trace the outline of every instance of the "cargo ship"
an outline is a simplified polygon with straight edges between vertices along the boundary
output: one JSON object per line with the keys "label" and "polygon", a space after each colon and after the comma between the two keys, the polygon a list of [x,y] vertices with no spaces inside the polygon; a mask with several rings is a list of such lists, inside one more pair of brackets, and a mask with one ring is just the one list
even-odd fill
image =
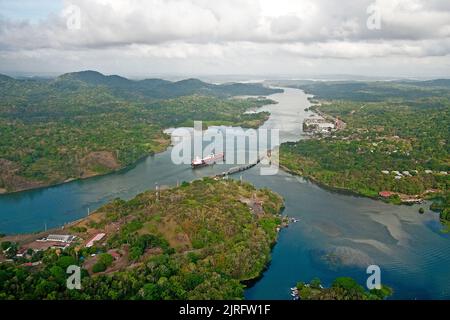
{"label": "cargo ship", "polygon": [[196,157],[191,163],[192,168],[194,168],[206,166],[215,164],[216,162],[223,161],[224,159],[224,153],[220,153],[216,154],[213,153],[208,156],[204,158]]}

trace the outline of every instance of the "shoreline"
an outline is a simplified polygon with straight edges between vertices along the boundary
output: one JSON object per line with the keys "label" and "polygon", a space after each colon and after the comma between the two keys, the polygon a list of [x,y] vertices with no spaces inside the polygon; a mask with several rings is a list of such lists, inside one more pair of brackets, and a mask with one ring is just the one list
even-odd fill
{"label": "shoreline", "polygon": [[[3,241],[9,241],[17,243],[20,247],[26,247],[31,243],[50,234],[65,234],[75,235],[82,240],[87,240],[91,237],[80,236],[77,231],[70,229],[74,227],[87,223],[91,219],[97,219],[90,215],[71,222],[66,224],[65,223],[64,228],[53,228],[45,231],[7,236],[3,237]],[[264,262],[253,272],[241,278],[236,278],[242,287],[242,295],[237,299],[245,299],[245,290],[249,283],[257,281],[261,278],[263,274],[269,267],[272,260],[273,247],[278,243],[279,236],[279,232],[274,233],[266,232],[267,240],[271,240],[266,248],[261,253],[266,252]],[[253,218],[252,223],[260,230],[264,230],[258,222],[265,217],[281,217],[284,209],[284,199],[278,193],[273,193],[276,197],[276,201],[271,198],[272,193],[269,195],[264,195],[263,198],[267,201],[273,204],[276,209],[276,213],[269,210],[264,209],[263,217],[252,214],[250,204],[247,209]],[[128,270],[128,267],[132,266],[132,261],[128,259],[127,265],[113,271]],[[240,190],[248,192],[245,186],[235,180],[235,182],[225,182],[239,185]],[[0,263],[7,262],[19,263],[17,266],[22,265],[23,262],[11,261],[3,257]],[[238,203],[242,203],[240,199],[240,192],[232,199]],[[182,255],[190,251],[189,247],[177,252]],[[262,190],[252,185],[254,191]],[[80,244],[77,243],[73,243],[69,246],[74,247]],[[102,212],[97,213],[101,215],[105,215],[108,213]],[[274,226],[273,231],[280,226]],[[250,199],[251,195],[244,195]],[[123,225],[126,225],[126,221],[122,221]],[[45,248],[44,251],[48,250],[53,248]],[[181,187],[174,187],[171,189],[177,189]],[[229,225],[234,225],[231,221]],[[83,268],[89,268],[83,265]],[[223,192],[227,192],[226,188]],[[99,232],[97,229],[95,232]]]}
{"label": "shoreline", "polygon": [[[370,199],[393,205],[403,205],[410,206],[416,203],[409,203],[405,202],[397,203],[393,203],[389,201],[385,201],[385,199],[380,196],[371,196],[360,193],[357,191],[349,189],[332,186],[320,181],[312,176],[305,175],[293,169],[289,169],[289,168],[279,163],[279,167],[284,171],[290,174],[301,177],[326,190],[334,192],[345,195],[349,195],[357,197]],[[335,119],[335,117],[324,112],[319,109],[322,104],[320,100],[316,100],[314,95],[306,92],[305,90],[298,88],[299,89],[306,93],[305,94],[309,95],[307,99],[311,104],[309,110],[317,115],[322,117],[326,119]],[[317,137],[311,134],[310,139],[317,139]],[[429,201],[426,198],[422,201]],[[296,143],[300,142],[299,139]]]}
{"label": "shoreline", "polygon": [[[356,191],[349,189],[341,188],[328,185],[322,182],[311,176],[304,175],[292,169],[290,169],[285,166],[280,164],[280,169],[289,174],[300,177],[317,186],[325,190],[339,194],[344,195],[351,196],[359,198],[364,198],[369,199],[391,205],[398,206],[410,206],[415,205],[420,203],[410,203],[404,202],[398,203],[394,203],[386,201],[382,197],[378,196],[377,197],[365,195]],[[422,204],[428,203],[428,206],[431,200],[425,198]]]}
{"label": "shoreline", "polygon": [[381,201],[385,203],[390,204],[389,202],[382,201],[382,199],[377,197],[373,197],[364,195],[355,191],[348,189],[336,187],[331,186],[324,183],[311,176],[304,175],[292,169],[290,169],[285,166],[280,164],[279,167],[285,172],[292,175],[300,177],[323,189],[340,194],[344,195],[353,196],[361,198],[366,198],[374,200]]}
{"label": "shoreline", "polygon": [[[142,161],[143,161],[149,157],[153,157],[159,154],[161,154],[169,150],[172,145],[171,141],[169,138],[167,145],[164,149],[144,155],[134,162],[126,166],[119,168],[107,173],[94,175],[89,177],[73,179],[50,185],[41,186],[28,189],[0,194],[0,197],[15,194],[30,192],[43,189],[42,190],[60,186],[71,183],[80,182],[85,180],[99,178],[118,173],[127,171],[132,169]],[[289,174],[301,177],[306,180],[323,189],[340,194],[353,196],[361,198],[366,198],[383,202],[387,204],[392,204],[384,200],[378,197],[373,197],[361,194],[353,190],[330,186],[322,182],[311,176],[307,176],[293,169],[290,169],[282,164],[278,164],[280,169]],[[317,110],[312,107],[319,107],[321,103],[312,103],[311,99],[314,99],[314,96],[298,88],[294,88],[301,91],[308,95],[307,99],[311,103],[310,110],[317,114]],[[270,116],[261,123],[259,127],[263,126],[270,118]],[[162,130],[166,134],[166,130],[174,129],[173,127]],[[258,108],[257,111],[266,106],[266,105]],[[296,142],[302,141],[300,137]],[[55,228],[56,230],[62,226]],[[279,102],[275,101],[276,105]],[[69,222],[66,225],[73,223]],[[36,231],[41,233],[42,231]]]}
{"label": "shoreline", "polygon": [[41,185],[34,187],[19,190],[0,193],[0,197],[5,196],[18,194],[33,191],[37,191],[41,189],[44,189],[56,187],[76,182],[85,181],[89,179],[104,177],[113,174],[119,173],[131,169],[141,162],[149,157],[154,156],[163,152],[167,151],[170,146],[170,142],[169,144],[164,150],[160,151],[153,151],[147,154],[142,156],[132,163],[119,168],[113,170],[109,172],[96,174],[84,177],[74,178],[70,178],[63,181],[51,184]]}
{"label": "shoreline", "polygon": [[[76,226],[84,221],[89,218],[89,215],[73,221],[69,222],[65,224],[61,227],[56,227],[49,229],[45,231],[38,231],[30,233],[22,233],[2,236],[1,241],[9,241],[17,243],[23,245],[37,240],[47,236],[50,234],[60,234],[67,230],[70,231],[70,228]],[[249,289],[255,285],[264,277],[264,273],[270,268],[272,262],[273,256],[272,258],[273,251],[279,240],[280,234],[283,229],[283,213],[285,209],[284,200],[280,195],[283,202],[277,214],[282,220],[281,224],[276,227],[277,229],[280,228],[280,230],[276,232],[276,236],[270,244],[269,253],[267,260],[263,267],[253,277],[243,280],[238,280],[244,287],[244,294],[241,298],[245,300],[245,290]],[[92,211],[91,215],[96,213],[96,211]]]}
{"label": "shoreline", "polygon": [[[74,178],[69,178],[63,181],[55,183],[50,184],[46,184],[14,191],[0,192],[0,197],[10,195],[18,194],[43,189],[56,187],[75,182],[85,181],[86,180],[95,178],[104,177],[109,175],[118,173],[129,170],[133,168],[142,161],[150,157],[166,152],[171,146],[171,140],[170,135],[166,142],[168,142],[164,149],[162,150],[153,151],[142,156],[132,163],[124,166],[105,173],[101,173],[88,176],[84,177]],[[270,115],[262,121],[257,127],[241,127],[244,129],[258,129],[266,123],[270,119]],[[166,128],[162,130],[163,133],[167,130],[174,128],[172,127],[170,128]],[[265,107],[266,105],[259,107],[261,108]],[[202,131],[206,131],[209,127]],[[215,124],[211,126],[216,126]]]}
{"label": "shoreline", "polygon": [[[345,195],[348,195],[363,198],[368,198],[374,200],[381,201],[385,203],[389,203],[378,197],[373,197],[361,194],[356,191],[349,189],[341,188],[328,185],[322,182],[311,176],[305,175],[293,169],[290,169],[284,165],[279,162],[279,168],[288,173],[302,178],[314,184],[323,189]],[[309,111],[314,112],[313,113],[326,119],[335,119],[334,117],[323,112],[318,108],[322,105],[319,100],[314,100],[315,96],[311,93],[309,93],[302,89],[295,88],[302,91],[308,96],[307,98],[311,105],[309,108]],[[308,138],[311,139],[317,138],[313,135]],[[294,143],[300,142],[302,140],[300,139]]]}

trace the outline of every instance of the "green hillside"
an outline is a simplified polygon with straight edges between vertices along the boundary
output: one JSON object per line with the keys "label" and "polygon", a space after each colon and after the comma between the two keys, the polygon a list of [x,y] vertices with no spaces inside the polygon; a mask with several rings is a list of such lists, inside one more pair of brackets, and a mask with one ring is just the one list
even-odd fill
{"label": "green hillside", "polygon": [[[71,247],[59,252],[53,249],[33,253],[22,258],[15,258],[14,263],[0,263],[0,299],[156,299],[243,299],[244,281],[258,277],[270,260],[271,248],[277,237],[277,227],[282,223],[280,214],[283,204],[281,197],[266,189],[258,190],[250,185],[231,180],[216,181],[211,179],[204,179],[169,190],[163,190],[159,197],[153,192],[146,192],[129,201],[117,200],[104,206],[87,218],[65,231],[78,237]],[[71,264],[80,265],[83,269],[82,290],[66,290],[66,267]],[[12,247],[7,254],[13,254],[16,248],[28,248],[31,244],[27,241],[15,244],[4,238],[1,247]],[[85,248],[85,244],[98,232],[106,233],[106,238],[91,248]],[[43,263],[26,267],[27,263],[38,261]]]}
{"label": "green hillside", "polygon": [[246,114],[244,111],[274,102],[266,99],[230,99],[233,94],[268,94],[276,91],[257,85],[213,85],[191,79],[173,83],[159,79],[136,81],[117,76],[105,76],[96,72],[88,71],[78,73],[66,74],[51,80],[18,80],[5,76],[0,77],[0,184],[0,193],[16,191],[63,182],[69,179],[83,178],[106,173],[128,166],[146,155],[162,151],[169,145],[169,137],[163,134],[165,128],[180,126],[192,126],[194,120],[203,121],[207,124],[221,124],[257,128],[268,118],[268,113]]}

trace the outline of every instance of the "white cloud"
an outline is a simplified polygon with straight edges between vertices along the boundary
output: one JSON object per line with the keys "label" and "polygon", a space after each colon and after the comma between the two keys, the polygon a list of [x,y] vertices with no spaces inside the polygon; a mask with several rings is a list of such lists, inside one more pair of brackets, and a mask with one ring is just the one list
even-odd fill
{"label": "white cloud", "polygon": [[[35,70],[49,67],[65,71],[68,67],[80,69],[89,64],[96,70],[102,66],[113,71],[123,56],[128,60],[123,63],[131,69],[140,63],[150,66],[168,66],[167,72],[195,69],[200,73],[204,72],[211,73],[218,72],[241,73],[261,69],[260,73],[278,68],[284,68],[280,72],[292,71],[286,64],[314,66],[319,70],[332,70],[342,63],[337,60],[343,60],[350,66],[362,65],[360,61],[372,61],[374,66],[399,58],[415,60],[417,66],[430,69],[429,61],[436,57],[448,63],[450,48],[450,4],[445,0],[364,0],[358,1],[308,0],[144,0],[74,0],[65,2],[66,6],[75,5],[80,8],[81,28],[77,30],[67,29],[66,17],[61,14],[52,15],[40,22],[9,19],[7,13],[0,20],[0,59],[8,62],[8,68],[21,68],[36,65]],[[380,9],[382,21],[380,30],[367,30],[367,7],[373,3]],[[112,61],[106,61],[98,56],[107,56]],[[321,59],[328,59],[321,64],[317,62]],[[417,59],[425,62],[417,64]]]}

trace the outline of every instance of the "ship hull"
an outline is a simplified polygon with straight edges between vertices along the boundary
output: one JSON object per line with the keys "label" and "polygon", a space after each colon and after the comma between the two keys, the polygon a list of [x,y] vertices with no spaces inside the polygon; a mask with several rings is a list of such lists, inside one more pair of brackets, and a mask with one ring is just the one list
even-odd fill
{"label": "ship hull", "polygon": [[192,168],[198,168],[213,165],[217,163],[219,161],[223,161],[224,159],[224,155],[216,155],[216,156],[209,158],[202,159],[198,162],[192,162],[191,165]]}

